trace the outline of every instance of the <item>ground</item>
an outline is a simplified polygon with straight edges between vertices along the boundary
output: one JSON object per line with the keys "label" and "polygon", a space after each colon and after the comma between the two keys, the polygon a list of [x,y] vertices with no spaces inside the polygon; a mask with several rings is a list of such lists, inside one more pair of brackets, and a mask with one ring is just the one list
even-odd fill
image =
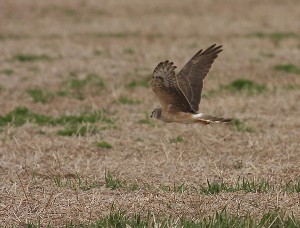
{"label": "ground", "polygon": [[[139,213],[143,219],[150,212],[154,219],[153,225],[160,218],[174,218],[183,217],[191,221],[198,221],[225,211],[228,216],[250,216],[258,222],[269,212],[278,212],[284,219],[293,217],[296,221],[300,215],[300,155],[300,32],[299,14],[300,4],[297,0],[283,1],[251,0],[239,1],[228,0],[194,1],[140,1],[136,0],[116,1],[59,1],[36,1],[6,1],[0,2],[0,224],[5,225],[50,224],[55,227],[70,224],[91,224],[116,211],[122,211],[128,217]],[[215,43],[223,45],[223,51],[216,60],[205,82],[200,111],[205,114],[235,118],[233,124],[195,125],[166,124],[150,118],[151,111],[160,105],[149,84],[153,70],[160,61],[171,60],[180,68],[199,50]]]}

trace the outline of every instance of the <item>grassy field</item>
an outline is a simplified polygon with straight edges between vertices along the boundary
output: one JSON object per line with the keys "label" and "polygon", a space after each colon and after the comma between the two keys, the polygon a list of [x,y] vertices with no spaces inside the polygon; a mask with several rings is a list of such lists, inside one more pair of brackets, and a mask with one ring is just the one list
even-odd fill
{"label": "grassy field", "polygon": [[[255,0],[235,1],[231,0],[191,1],[140,1],[136,0],[116,1],[99,1],[47,0],[41,1],[3,0],[0,5],[0,226],[15,226],[36,227],[48,225],[55,227],[97,226],[126,227],[173,227],[177,226],[268,227],[300,227],[300,217],[300,31],[299,15],[300,5],[299,0],[279,1]],[[166,124],[150,118],[151,111],[160,104],[149,86],[153,70],[160,61],[171,60],[180,69],[194,53],[215,43],[223,45],[223,51],[216,60],[207,78],[200,108],[201,113],[234,118],[233,125],[192,125]]]}

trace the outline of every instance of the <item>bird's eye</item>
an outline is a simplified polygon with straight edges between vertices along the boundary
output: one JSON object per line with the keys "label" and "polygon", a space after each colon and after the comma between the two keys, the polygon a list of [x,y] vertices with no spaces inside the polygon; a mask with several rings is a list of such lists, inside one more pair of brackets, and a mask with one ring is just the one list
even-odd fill
{"label": "bird's eye", "polygon": [[155,110],[154,112],[153,110],[150,117],[153,117],[154,115]]}

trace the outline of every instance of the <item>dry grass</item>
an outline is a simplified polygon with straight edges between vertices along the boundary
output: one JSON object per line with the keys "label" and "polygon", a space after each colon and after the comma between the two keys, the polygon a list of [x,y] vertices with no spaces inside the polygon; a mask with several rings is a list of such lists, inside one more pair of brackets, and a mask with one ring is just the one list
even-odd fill
{"label": "dry grass", "polygon": [[[300,178],[300,117],[300,77],[298,73],[300,58],[300,29],[299,18],[300,4],[297,0],[284,1],[191,1],[187,2],[153,1],[145,2],[136,0],[99,2],[95,1],[17,1],[0,2],[0,195],[0,225],[23,225],[31,222],[64,226],[67,222],[87,224],[109,214],[112,204],[129,214],[140,213],[145,217],[148,210],[159,216],[182,216],[197,219],[210,215],[226,207],[229,214],[245,215],[250,212],[253,217],[259,219],[265,212],[279,209],[300,218],[299,193],[287,191],[283,186],[291,181],[296,184]],[[180,68],[198,49],[206,47],[213,43],[223,44],[224,50],[216,61],[205,83],[205,94],[201,104],[201,112],[231,117],[239,119],[238,126],[221,125],[205,126],[164,124],[148,118],[153,108],[160,105],[147,84],[152,71],[158,62],[168,59],[174,62]],[[266,192],[223,192],[212,195],[191,191],[183,192],[165,191],[161,186],[185,185],[191,187],[206,186],[207,180],[213,183],[235,184],[239,177],[256,181],[264,180],[276,187]],[[101,119],[96,122],[66,122],[54,125],[49,123],[37,124],[35,120],[28,119],[20,126],[15,126],[13,118],[9,120],[3,118],[17,107],[26,107],[35,113],[57,119],[67,115],[77,116],[101,110],[114,122]],[[237,79],[246,79],[264,88],[262,92],[249,92],[231,87]],[[107,186],[106,171],[121,182],[115,190]],[[60,136],[57,132],[65,129],[76,132],[71,136]]]}

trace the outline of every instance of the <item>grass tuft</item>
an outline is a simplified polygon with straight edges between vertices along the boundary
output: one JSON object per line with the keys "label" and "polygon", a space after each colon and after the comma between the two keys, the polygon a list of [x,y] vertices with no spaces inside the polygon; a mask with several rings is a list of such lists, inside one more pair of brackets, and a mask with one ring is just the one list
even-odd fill
{"label": "grass tuft", "polygon": [[33,102],[38,103],[38,102],[43,103],[47,103],[53,99],[53,94],[50,93],[40,89],[29,89],[31,90],[27,90],[27,92],[33,100]]}
{"label": "grass tuft", "polygon": [[53,182],[54,182],[57,187],[65,188],[69,188],[74,190],[79,189],[86,191],[96,188],[100,187],[100,184],[97,182],[91,182],[86,179],[81,178],[80,175],[76,174],[68,174],[63,176],[59,175],[56,175],[52,177]]}
{"label": "grass tuft", "polygon": [[19,107],[17,108],[6,115],[4,116],[0,116],[0,126],[5,126],[9,124],[12,124],[17,127],[21,126],[28,122],[33,122],[41,125],[48,124],[51,120],[51,118],[44,115],[40,115],[32,112],[27,108],[23,107]]}
{"label": "grass tuft", "polygon": [[0,69],[0,74],[3,74],[9,76],[13,74],[14,74],[14,70],[10,69],[2,69],[1,71]]}
{"label": "grass tuft", "polygon": [[265,85],[261,85],[254,82],[250,80],[246,79],[238,79],[234,81],[227,85],[222,85],[221,88],[222,89],[228,90],[232,92],[246,92],[248,95],[257,94],[261,93],[266,91],[267,89]]}
{"label": "grass tuft", "polygon": [[175,138],[170,139],[170,143],[180,143],[184,141],[183,137],[182,136],[178,136]]}
{"label": "grass tuft", "polygon": [[118,98],[118,102],[121,104],[123,104],[134,105],[142,103],[138,100],[128,98],[124,96],[121,96]]}
{"label": "grass tuft", "polygon": [[296,74],[300,74],[300,68],[292,64],[280,64],[282,65],[278,65],[274,66],[274,70],[279,71],[285,72],[288,73]]}
{"label": "grass tuft", "polygon": [[146,77],[144,78],[143,78],[139,80],[135,80],[135,79],[130,81],[127,85],[128,88],[133,88],[131,89],[138,87],[143,87],[145,88],[149,87],[149,83],[151,79],[150,77]]}
{"label": "grass tuft", "polygon": [[283,40],[290,38],[299,38],[299,35],[295,33],[291,32],[277,32],[271,33],[259,32],[255,32],[247,35],[249,36],[247,37],[254,37],[258,38],[263,39],[265,38],[270,39],[275,43],[277,43]]}
{"label": "grass tuft", "polygon": [[152,75],[149,74],[149,70],[147,68],[141,67],[137,67],[139,68],[136,68],[132,71],[127,73],[129,77],[134,77],[127,85],[127,87],[133,89],[138,87],[142,87],[146,88],[149,87],[150,83],[151,78],[152,80]]}
{"label": "grass tuft", "polygon": [[242,180],[238,179],[235,184],[227,184],[223,182],[223,181],[219,183],[219,182],[210,183],[208,179],[207,182],[207,186],[201,186],[199,190],[200,193],[209,195],[218,194],[222,192],[236,192],[241,191],[246,192],[263,193],[261,192],[266,193],[273,189],[273,185],[272,187],[267,180],[248,180],[243,178]]}
{"label": "grass tuft", "polygon": [[140,124],[144,125],[148,125],[152,127],[155,127],[156,126],[154,122],[153,120],[152,122],[152,120],[147,113],[146,115],[145,113],[145,118],[143,119],[141,119],[137,122]]}
{"label": "grass tuft", "polygon": [[232,124],[234,127],[236,131],[241,132],[246,132],[251,133],[255,132],[254,128],[250,127],[246,125],[241,121],[238,119],[234,119],[232,122]]}
{"label": "grass tuft", "polygon": [[12,59],[13,60],[21,62],[26,62],[43,61],[47,61],[53,59],[51,58],[47,55],[43,54],[39,55],[31,54],[17,54],[19,55],[15,55]]}
{"label": "grass tuft", "polygon": [[11,33],[13,34],[0,34],[0,41],[5,40],[19,40],[32,38],[27,34],[23,34],[21,33],[15,34]]}
{"label": "grass tuft", "polygon": [[173,186],[163,185],[159,187],[164,191],[169,192],[173,192],[182,194],[183,193],[189,189],[188,186],[187,186],[183,183],[184,184],[180,184],[178,185],[174,183]]}
{"label": "grass tuft", "polygon": [[286,183],[285,187],[285,191],[288,192],[295,192],[300,193],[300,180],[299,180],[295,182],[289,181],[291,182]]}
{"label": "grass tuft", "polygon": [[113,190],[121,188],[124,188],[125,184],[123,181],[117,178],[112,176],[112,175],[109,171],[105,171],[105,184],[106,188],[109,188]]}
{"label": "grass tuft", "polygon": [[265,52],[260,52],[261,56],[268,58],[273,58],[275,55],[273,53]]}
{"label": "grass tuft", "polygon": [[[139,213],[130,213],[124,210],[116,209],[113,203],[110,213],[106,216],[100,218],[88,226],[95,227],[159,227],[227,227],[237,228],[256,227],[300,227],[300,220],[293,215],[286,215],[286,213],[278,209],[270,211],[264,212],[260,219],[252,216],[249,212],[245,215],[233,214],[228,213],[225,206],[222,210],[216,212],[212,215],[204,217],[200,216],[197,216],[193,218],[189,218],[184,216],[179,217],[175,217],[164,215],[158,215],[148,210],[147,214],[144,216]],[[66,225],[66,227],[84,227],[88,224],[75,224],[71,223]]]}
{"label": "grass tuft", "polygon": [[273,189],[273,188],[267,180],[248,180],[243,178],[241,182],[238,178],[238,180],[236,183],[236,187],[234,187],[240,191],[241,190],[245,192],[263,193],[266,193]]}
{"label": "grass tuft", "polygon": [[112,38],[123,39],[133,37],[138,37],[140,34],[136,32],[116,32],[114,33],[96,33],[92,34],[94,37],[99,38]]}
{"label": "grass tuft", "polygon": [[111,57],[111,53],[107,50],[103,50],[95,49],[97,50],[93,50],[95,51],[93,52],[95,56],[102,56]]}
{"label": "grass tuft", "polygon": [[70,124],[72,125],[69,125],[65,126],[65,128],[58,131],[57,134],[57,135],[64,136],[83,136],[96,134],[98,132],[98,128],[96,126],[85,124],[87,125]]}
{"label": "grass tuft", "polygon": [[89,134],[94,134],[98,132],[99,128],[93,124],[100,122],[104,123],[109,127],[114,126],[115,121],[107,116],[107,112],[104,110],[82,113],[79,115],[63,115],[58,117],[54,117],[43,115],[38,114],[31,111],[27,108],[23,107],[19,107],[4,116],[0,116],[0,128],[12,123],[13,126],[19,127],[27,123],[27,122],[34,123],[41,125],[64,126],[64,129],[59,130],[56,134],[63,136],[83,136]]}
{"label": "grass tuft", "polygon": [[126,48],[122,51],[126,54],[130,54],[131,55],[135,53],[134,49],[132,48]]}
{"label": "grass tuft", "polygon": [[92,73],[88,74],[83,78],[79,78],[77,74],[78,73],[71,72],[68,79],[65,82],[65,90],[59,91],[59,95],[62,96],[67,96],[74,97],[81,100],[84,99],[84,95],[88,93],[88,94],[97,95],[106,88],[106,85],[104,81],[99,75]]}
{"label": "grass tuft", "polygon": [[287,90],[300,90],[300,85],[294,84],[288,84],[283,87],[283,88]]}
{"label": "grass tuft", "polygon": [[93,85],[99,88],[105,88],[105,84],[103,80],[99,77],[99,75],[92,73],[89,74],[88,73],[84,79],[78,79],[76,75],[77,74],[70,74],[74,76],[72,76],[69,81],[69,85],[71,89],[81,89],[86,86],[89,85]]}
{"label": "grass tuft", "polygon": [[99,141],[101,142],[97,142],[96,145],[97,147],[107,149],[111,149],[112,147],[112,145],[105,141]]}
{"label": "grass tuft", "polygon": [[203,194],[211,195],[212,194],[217,194],[221,192],[232,192],[234,191],[233,187],[227,185],[223,182],[219,183],[215,182],[214,183],[210,183],[208,179],[207,182],[207,187],[200,187],[200,192]]}

